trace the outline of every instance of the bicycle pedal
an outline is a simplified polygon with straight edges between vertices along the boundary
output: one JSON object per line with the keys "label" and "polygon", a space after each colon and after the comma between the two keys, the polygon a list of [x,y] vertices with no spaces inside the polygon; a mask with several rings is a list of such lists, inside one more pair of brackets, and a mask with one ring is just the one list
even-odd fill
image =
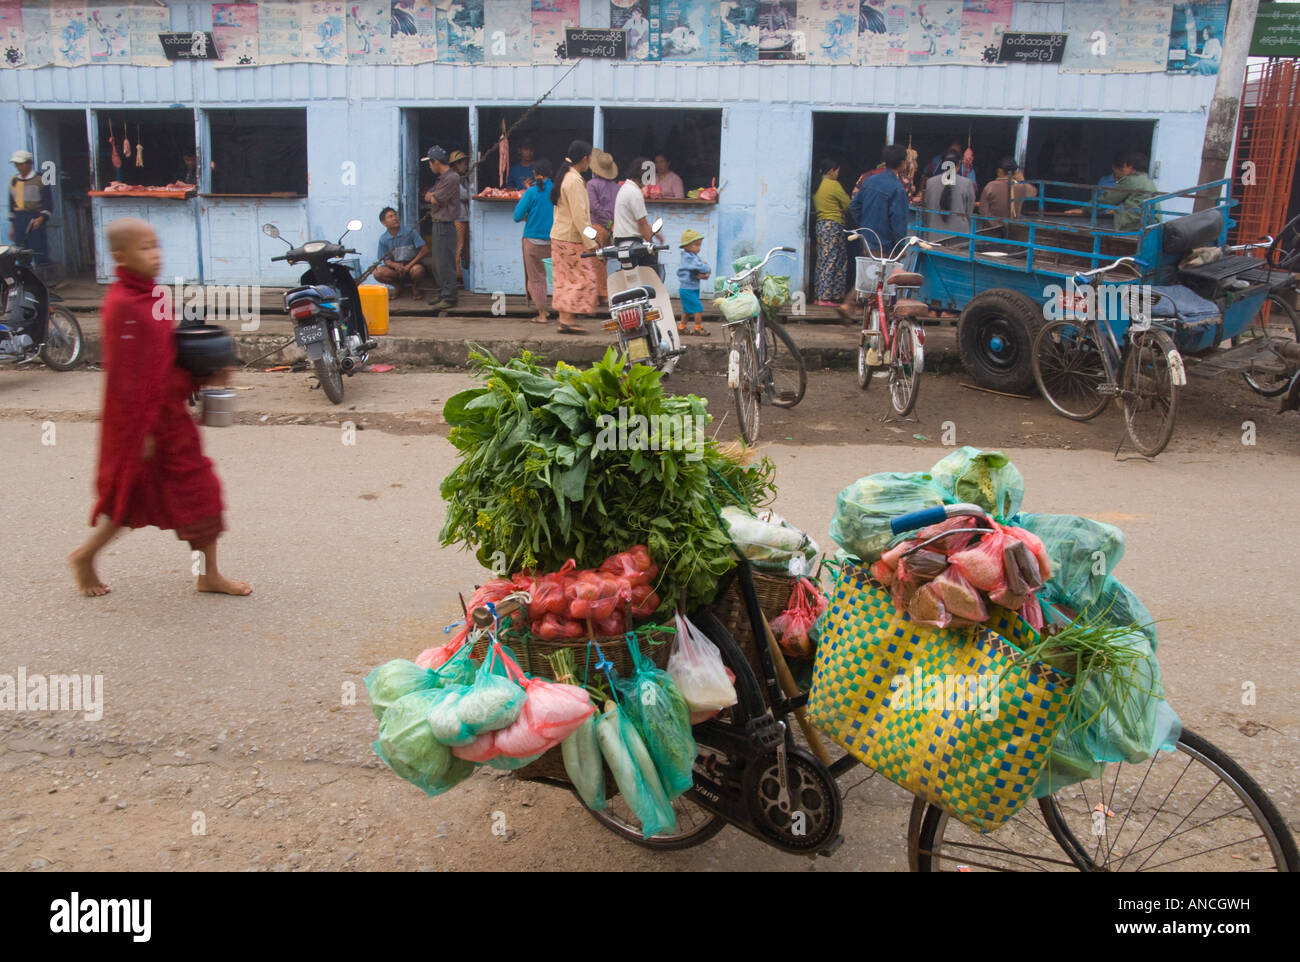
{"label": "bicycle pedal", "polygon": [[753,719],[747,724],[747,733],[752,741],[764,750],[775,747],[783,742],[784,734],[784,727],[773,718],[770,712],[764,715]]}
{"label": "bicycle pedal", "polygon": [[777,399],[784,401],[794,401],[798,396],[797,392],[789,391],[782,391],[777,394]]}

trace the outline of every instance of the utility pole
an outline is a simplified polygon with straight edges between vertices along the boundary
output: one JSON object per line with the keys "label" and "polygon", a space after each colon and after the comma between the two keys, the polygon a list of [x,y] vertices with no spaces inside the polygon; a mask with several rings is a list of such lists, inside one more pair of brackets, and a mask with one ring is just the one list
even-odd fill
{"label": "utility pole", "polygon": [[[1206,183],[1224,178],[1233,150],[1250,46],[1260,0],[1231,0],[1214,95],[1208,113],[1198,183]],[[1205,191],[1197,196],[1194,209],[1198,211],[1217,205],[1220,192]]]}

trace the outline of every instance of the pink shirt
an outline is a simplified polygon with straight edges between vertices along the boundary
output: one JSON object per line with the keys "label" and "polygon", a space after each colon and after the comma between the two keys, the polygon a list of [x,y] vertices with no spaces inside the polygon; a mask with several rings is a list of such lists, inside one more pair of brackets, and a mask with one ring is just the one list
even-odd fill
{"label": "pink shirt", "polygon": [[661,190],[661,196],[665,198],[685,198],[685,193],[683,183],[679,175],[671,171],[659,177],[656,182]]}

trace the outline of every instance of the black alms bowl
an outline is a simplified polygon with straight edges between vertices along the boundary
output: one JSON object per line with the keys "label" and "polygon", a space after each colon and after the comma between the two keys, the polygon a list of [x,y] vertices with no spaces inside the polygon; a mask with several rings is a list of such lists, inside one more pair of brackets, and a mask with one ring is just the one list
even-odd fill
{"label": "black alms bowl", "polygon": [[173,332],[177,351],[176,365],[188,371],[196,377],[202,378],[210,376],[225,368],[237,366],[236,342],[222,327],[214,325],[198,325],[178,328]]}

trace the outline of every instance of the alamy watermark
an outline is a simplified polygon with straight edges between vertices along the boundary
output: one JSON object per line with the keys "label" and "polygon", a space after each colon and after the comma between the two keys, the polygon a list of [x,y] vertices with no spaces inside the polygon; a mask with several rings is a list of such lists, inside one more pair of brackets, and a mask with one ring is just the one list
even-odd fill
{"label": "alamy watermark", "polygon": [[995,678],[985,674],[924,674],[919,666],[910,674],[904,672],[896,675],[890,682],[890,708],[896,711],[939,711],[976,712],[984,722],[996,719],[999,707],[999,697]]}
{"label": "alamy watermark", "polygon": [[175,320],[238,323],[243,332],[257,331],[260,326],[260,287],[256,285],[194,285],[185,283],[183,278],[177,277],[172,285],[155,285],[152,292],[155,299],[154,318],[160,321],[172,316]]}
{"label": "alamy watermark", "polygon": [[25,666],[19,666],[16,675],[0,674],[0,711],[82,711],[86,721],[99,721],[103,715],[103,675],[96,675],[28,674]]}
{"label": "alamy watermark", "polygon": [[627,407],[619,406],[616,418],[613,414],[602,414],[595,419],[598,432],[594,446],[596,451],[685,451],[687,461],[697,461],[703,458],[707,416],[702,414],[692,415],[663,414],[655,415],[629,414]]}
{"label": "alamy watermark", "polygon": [[1058,285],[1049,285],[1044,288],[1043,316],[1046,321],[1091,318],[1128,321],[1133,320],[1143,321],[1151,318],[1155,298],[1150,285],[1127,284],[1076,285],[1070,280],[1064,289]]}

